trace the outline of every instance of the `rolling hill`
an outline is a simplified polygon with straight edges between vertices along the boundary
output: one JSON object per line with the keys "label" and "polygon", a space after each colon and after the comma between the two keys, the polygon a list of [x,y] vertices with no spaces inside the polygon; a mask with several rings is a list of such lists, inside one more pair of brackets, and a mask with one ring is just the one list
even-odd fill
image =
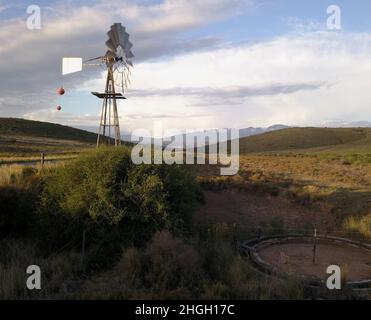
{"label": "rolling hill", "polygon": [[329,152],[367,152],[371,153],[371,128],[290,128],[266,133],[240,139],[240,153],[249,153],[279,151],[296,151],[301,150],[306,151]]}
{"label": "rolling hill", "polygon": [[82,130],[62,125],[44,122],[13,118],[0,118],[0,157],[29,156],[40,154],[40,152],[51,154],[59,153],[59,154],[75,152],[87,148],[94,146],[96,141],[96,134]]}
{"label": "rolling hill", "polygon": [[14,118],[0,118],[0,136],[12,136],[33,137],[37,137],[53,139],[68,140],[83,142],[87,142],[94,143],[96,140],[96,134],[86,131],[58,124]]}
{"label": "rolling hill", "polygon": [[[283,152],[320,152],[343,153],[371,153],[371,128],[320,128],[316,127],[300,128],[296,127],[290,128],[281,127],[284,129],[275,128],[270,131],[260,134],[240,138],[240,153]],[[0,118],[0,155],[4,156],[9,155],[23,155],[38,154],[39,152],[60,153],[67,153],[76,151],[94,146],[96,141],[96,134],[83,130],[57,124],[14,118]]]}

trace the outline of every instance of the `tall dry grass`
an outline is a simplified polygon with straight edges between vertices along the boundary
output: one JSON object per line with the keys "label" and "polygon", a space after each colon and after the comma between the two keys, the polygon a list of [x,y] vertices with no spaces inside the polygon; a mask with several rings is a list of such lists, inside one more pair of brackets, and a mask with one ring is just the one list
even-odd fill
{"label": "tall dry grass", "polygon": [[[80,255],[72,251],[48,257],[41,257],[37,255],[36,245],[30,243],[26,243],[19,240],[2,240],[0,243],[0,299],[9,299],[13,300],[26,299],[66,299],[73,296],[76,289],[76,278],[81,270],[80,259]],[[29,265],[38,265],[41,269],[41,290],[31,290],[27,289],[26,284],[27,277],[26,270]]]}
{"label": "tall dry grass", "polygon": [[263,276],[252,269],[242,256],[237,253],[228,241],[221,239],[206,240],[200,241],[190,238],[186,240],[175,237],[165,230],[156,234],[144,249],[128,248],[124,249],[119,261],[111,270],[89,279],[82,285],[79,297],[87,299],[272,299],[276,298],[283,299],[298,299],[303,297],[303,291],[299,282],[276,280]]}
{"label": "tall dry grass", "polygon": [[63,165],[63,162],[59,162],[57,163],[46,163],[42,166],[41,164],[30,165],[18,164],[12,164],[0,165],[0,186],[22,186],[24,182],[25,178],[35,175],[40,174],[47,174],[53,171],[57,167]]}
{"label": "tall dry grass", "polygon": [[344,223],[344,228],[349,231],[356,232],[363,236],[367,239],[371,239],[371,215],[366,215],[368,216],[360,217],[353,217],[353,216],[346,219]]}

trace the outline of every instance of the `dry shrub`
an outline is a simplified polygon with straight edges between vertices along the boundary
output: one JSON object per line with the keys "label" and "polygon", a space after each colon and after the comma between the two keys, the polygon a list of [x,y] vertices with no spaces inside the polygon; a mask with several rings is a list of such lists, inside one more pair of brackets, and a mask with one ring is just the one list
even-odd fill
{"label": "dry shrub", "polygon": [[263,276],[261,277],[256,277],[252,278],[247,282],[242,285],[243,292],[246,294],[244,298],[256,300],[287,299],[303,299],[303,288],[301,284],[293,280],[286,280],[284,281],[274,277]]}
{"label": "dry shrub", "polygon": [[367,239],[371,239],[371,215],[366,215],[368,216],[360,217],[361,218],[355,217],[350,217],[346,219],[344,225],[345,229],[352,232],[356,232],[363,236]]}
{"label": "dry shrub", "polygon": [[84,282],[81,291],[77,294],[77,298],[94,299],[228,299],[238,299],[301,298],[303,294],[300,284],[292,282],[269,279],[254,271],[244,259],[234,249],[228,242],[217,239],[205,240],[201,243],[190,244],[166,231],[162,231],[155,234],[146,247],[142,249],[134,248],[124,249],[120,260],[113,269]]}
{"label": "dry shrub", "polygon": [[192,246],[185,243],[181,239],[174,237],[169,231],[163,231],[155,234],[144,250],[133,248],[124,249],[120,260],[112,270],[85,282],[81,290],[80,297],[90,299],[178,299],[191,298],[195,297],[194,289],[200,280],[200,275],[202,274],[200,258],[197,252]]}
{"label": "dry shrub", "polygon": [[227,285],[220,282],[218,282],[214,283],[206,284],[203,289],[203,293],[201,297],[202,299],[211,300],[222,299],[226,299],[230,298],[231,291],[229,287]]}
{"label": "dry shrub", "polygon": [[142,262],[143,257],[141,252],[134,248],[129,248],[124,251],[120,260],[113,270],[114,273],[120,276],[125,283],[132,286],[138,286],[141,284],[139,280],[141,276]]}
{"label": "dry shrub", "polygon": [[163,231],[155,234],[152,240],[148,246],[145,252],[146,259],[148,260],[151,270],[147,275],[146,280],[149,283],[155,284],[156,287],[162,291],[173,290],[186,286],[191,288],[197,285],[197,281],[201,274],[201,263],[199,255],[192,245],[187,244],[182,240],[173,236],[169,231]]}

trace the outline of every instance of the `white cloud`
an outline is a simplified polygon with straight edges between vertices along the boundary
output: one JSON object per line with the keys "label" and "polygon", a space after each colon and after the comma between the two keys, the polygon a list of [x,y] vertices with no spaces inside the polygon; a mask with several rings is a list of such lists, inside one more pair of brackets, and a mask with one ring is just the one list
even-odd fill
{"label": "white cloud", "polygon": [[[5,44],[0,47],[0,111],[2,116],[15,115],[70,124],[92,125],[98,115],[99,109],[92,110],[92,115],[83,115],[44,112],[53,102],[55,88],[61,84],[60,63],[62,55],[77,55],[89,57],[101,54],[104,49],[107,28],[115,19],[123,20],[132,35],[137,59],[127,100],[119,105],[124,130],[153,126],[152,122],[162,116],[164,126],[171,128],[193,128],[267,126],[276,123],[307,125],[324,121],[328,119],[371,120],[371,110],[368,105],[371,100],[371,34],[339,33],[319,31],[315,23],[309,28],[296,28],[294,33],[256,44],[232,45],[223,44],[215,38],[181,40],[182,32],[234,15],[249,9],[252,1],[222,0],[193,1],[179,0],[167,0],[157,4],[143,4],[131,1],[111,2],[98,2],[94,6],[74,8],[71,13],[63,3],[50,9],[42,29],[38,32],[27,31],[23,20],[12,20],[0,25],[0,41]],[[64,85],[70,89],[102,91],[105,75],[87,71],[64,78]]]}
{"label": "white cloud", "polygon": [[[371,110],[368,105],[371,100],[371,83],[369,79],[371,72],[371,35],[321,32],[308,32],[283,36],[273,40],[257,44],[222,48],[210,51],[190,53],[160,62],[143,62],[136,66],[133,73],[132,85],[128,93],[129,99],[123,103],[120,110],[125,120],[125,115],[136,114],[136,118],[127,119],[126,125],[132,128],[152,126],[150,115],[157,120],[156,114],[171,114],[172,118],[163,118],[164,127],[177,128],[223,127],[267,126],[276,123],[283,123],[291,125],[311,125],[335,118],[354,120],[371,120]],[[103,78],[98,81],[89,81],[83,89],[99,90],[103,82]],[[207,113],[208,117],[196,119],[197,115]]]}
{"label": "white cloud", "polygon": [[166,0],[160,3],[144,6],[133,5],[126,6],[122,5],[121,13],[132,20],[139,20],[138,31],[145,33],[154,33],[185,30],[214,21],[226,18],[226,16],[233,15],[244,12],[252,6],[254,2],[253,0],[190,0]]}
{"label": "white cloud", "polygon": [[72,126],[78,126],[82,124],[88,127],[95,127],[99,120],[99,115],[83,114],[76,117],[76,115],[71,113],[59,111],[57,111],[55,107],[52,112],[47,113],[40,111],[31,112],[27,114],[27,119],[31,120],[44,121],[55,123],[67,123]]}
{"label": "white cloud", "polygon": [[[219,40],[213,38],[180,40],[175,36],[179,33],[216,20],[226,18],[233,14],[237,14],[242,7],[228,8],[228,0],[208,0],[201,3],[195,0],[166,0],[159,4],[149,4],[143,5],[143,1],[95,1],[90,6],[84,5],[78,6],[72,1],[61,1],[50,7],[42,7],[42,30],[27,30],[25,17],[5,20],[0,21],[0,73],[1,77],[0,96],[0,112],[2,116],[20,116],[43,109],[47,110],[53,103],[55,89],[62,84],[72,88],[79,84],[85,79],[92,76],[93,71],[79,74],[63,79],[60,75],[61,57],[66,56],[80,56],[88,58],[104,54],[105,50],[106,33],[112,23],[118,21],[123,21],[131,35],[137,62],[149,59],[157,58],[163,55],[172,55],[182,52],[197,50],[215,45]],[[182,13],[193,13],[193,19],[185,21],[182,17]],[[193,12],[194,8],[206,12],[206,6],[211,6],[201,20],[202,11]],[[251,0],[242,0],[242,4],[248,5]],[[157,25],[157,28],[148,28],[152,24]]]}

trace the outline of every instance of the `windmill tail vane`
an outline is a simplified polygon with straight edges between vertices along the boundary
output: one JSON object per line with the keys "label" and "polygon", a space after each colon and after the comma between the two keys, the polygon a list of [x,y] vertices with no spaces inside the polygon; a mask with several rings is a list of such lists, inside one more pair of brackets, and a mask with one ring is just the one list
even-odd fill
{"label": "windmill tail vane", "polygon": [[99,129],[97,140],[97,147],[103,144],[113,144],[117,146],[121,144],[121,140],[119,118],[117,107],[117,100],[126,99],[123,95],[130,81],[130,69],[133,65],[132,60],[135,57],[131,50],[133,45],[129,40],[129,35],[121,23],[114,23],[108,32],[108,39],[105,44],[107,48],[105,55],[85,60],[80,57],[64,57],[62,60],[62,75],[66,75],[82,71],[84,66],[106,66],[107,73],[105,89],[104,93],[92,92],[93,95],[103,100],[101,112],[100,116]]}

